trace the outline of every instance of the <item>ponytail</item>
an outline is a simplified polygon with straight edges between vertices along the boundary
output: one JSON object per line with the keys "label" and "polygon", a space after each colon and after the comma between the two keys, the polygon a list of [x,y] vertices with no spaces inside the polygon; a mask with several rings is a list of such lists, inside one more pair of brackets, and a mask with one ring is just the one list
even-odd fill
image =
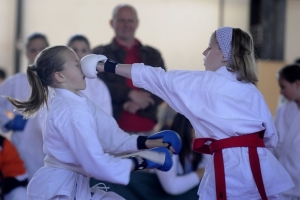
{"label": "ponytail", "polygon": [[256,65],[254,51],[254,46],[252,38],[249,34],[238,28],[234,28],[233,30],[232,37],[232,63],[229,68],[232,70],[230,71],[238,72],[238,77],[237,77],[239,81],[246,81],[254,84],[258,81],[256,71]]}
{"label": "ponytail", "polygon": [[37,111],[38,111],[45,103],[48,108],[47,100],[48,102],[48,86],[44,85],[38,76],[35,65],[32,65],[27,67],[27,76],[29,84],[31,88],[31,93],[29,97],[26,101],[20,101],[8,96],[6,96],[6,98],[9,102],[13,104],[16,109],[22,114],[23,114],[25,118],[29,118],[30,116],[34,116]]}
{"label": "ponytail", "polygon": [[64,69],[63,64],[64,66],[65,61],[62,55],[64,51],[69,50],[73,51],[69,47],[65,46],[55,46],[53,47],[49,47],[40,52],[36,58],[35,63],[27,67],[27,77],[29,84],[31,88],[31,93],[29,97],[26,101],[22,101],[6,96],[6,99],[15,106],[15,108],[23,114],[25,118],[28,118],[35,115],[41,107],[46,105],[48,109],[48,99],[49,93],[48,86],[53,86],[54,80],[54,73],[58,71],[62,71]]}

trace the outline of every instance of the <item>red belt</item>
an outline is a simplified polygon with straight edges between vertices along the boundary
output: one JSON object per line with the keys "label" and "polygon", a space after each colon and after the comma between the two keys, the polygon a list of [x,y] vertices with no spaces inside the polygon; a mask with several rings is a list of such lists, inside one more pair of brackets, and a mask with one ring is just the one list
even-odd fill
{"label": "red belt", "polygon": [[[241,147],[248,147],[249,151],[249,157],[251,170],[256,184],[262,200],[267,200],[267,198],[264,186],[261,172],[259,159],[257,151],[257,147],[265,147],[263,139],[264,131],[261,132],[239,136],[227,138],[219,140],[216,140],[212,138],[198,138],[193,140],[193,150],[198,153],[212,154],[214,153],[215,180],[216,184],[216,192],[217,200],[226,200],[226,190],[225,177],[224,164],[222,152],[222,149],[228,148]],[[206,144],[207,142],[211,142],[210,144]]]}

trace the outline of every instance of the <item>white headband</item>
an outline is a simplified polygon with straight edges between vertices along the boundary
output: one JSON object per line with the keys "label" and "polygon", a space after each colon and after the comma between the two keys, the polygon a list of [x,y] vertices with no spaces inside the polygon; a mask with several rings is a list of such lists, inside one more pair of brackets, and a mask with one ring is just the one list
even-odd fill
{"label": "white headband", "polygon": [[223,54],[227,61],[231,64],[231,54],[232,56],[231,49],[232,36],[233,28],[231,27],[222,27],[216,30],[216,37],[221,50]]}

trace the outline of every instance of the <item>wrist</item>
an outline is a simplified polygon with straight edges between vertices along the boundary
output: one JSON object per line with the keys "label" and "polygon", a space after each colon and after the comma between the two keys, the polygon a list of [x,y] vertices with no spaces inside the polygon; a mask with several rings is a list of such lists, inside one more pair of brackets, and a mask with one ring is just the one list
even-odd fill
{"label": "wrist", "polygon": [[146,144],[147,140],[147,137],[145,136],[139,136],[137,139],[137,148],[140,149],[147,149],[148,148]]}
{"label": "wrist", "polygon": [[115,72],[115,71],[118,65],[118,62],[110,59],[109,59],[108,58],[104,64],[104,72],[116,73]]}
{"label": "wrist", "polygon": [[133,156],[129,158],[133,161],[134,164],[134,168],[133,171],[140,170],[147,168],[147,164],[145,159],[139,156]]}

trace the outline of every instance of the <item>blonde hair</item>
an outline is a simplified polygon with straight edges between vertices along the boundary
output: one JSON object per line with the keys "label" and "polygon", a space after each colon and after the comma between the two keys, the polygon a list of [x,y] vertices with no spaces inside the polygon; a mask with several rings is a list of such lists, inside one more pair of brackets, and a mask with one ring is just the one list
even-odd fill
{"label": "blonde hair", "polygon": [[34,64],[27,66],[27,78],[31,88],[31,93],[29,97],[26,101],[21,101],[8,96],[6,96],[9,102],[13,104],[17,110],[23,114],[25,118],[29,118],[30,116],[34,116],[45,103],[48,109],[48,95],[49,93],[48,86],[52,86],[54,82],[54,72],[61,71],[65,68],[63,66],[65,62],[63,55],[63,51],[69,50],[73,51],[69,47],[65,46],[55,46],[46,48],[39,53],[36,58]]}
{"label": "blonde hair", "polygon": [[242,30],[238,28],[233,28],[232,39],[232,43],[231,45],[232,49],[232,53],[231,60],[232,62],[229,67],[229,71],[236,72],[238,73],[238,77],[237,77],[239,81],[246,81],[254,84],[258,81],[257,76],[256,69],[256,65],[253,40],[250,34],[249,34]]}

